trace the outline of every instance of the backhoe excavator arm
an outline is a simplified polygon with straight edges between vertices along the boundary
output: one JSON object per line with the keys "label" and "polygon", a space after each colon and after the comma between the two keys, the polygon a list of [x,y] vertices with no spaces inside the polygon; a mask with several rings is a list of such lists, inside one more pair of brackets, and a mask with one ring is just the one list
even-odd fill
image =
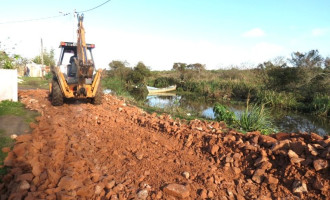
{"label": "backhoe excavator arm", "polygon": [[76,75],[78,79],[78,91],[77,89],[78,94],[82,94],[86,96],[86,91],[84,87],[85,82],[85,78],[92,78],[94,69],[94,63],[90,60],[88,59],[87,54],[87,46],[85,40],[85,32],[83,24],[83,20],[84,16],[82,15],[78,15],[78,20],[77,41],[77,58],[75,59],[75,63],[77,67],[77,73]]}
{"label": "backhoe excavator arm", "polygon": [[78,26],[77,35],[78,33],[77,42],[77,55],[78,59],[83,65],[87,63],[87,54],[86,50],[87,50],[85,39],[85,31],[83,25],[83,15],[79,16],[78,14]]}

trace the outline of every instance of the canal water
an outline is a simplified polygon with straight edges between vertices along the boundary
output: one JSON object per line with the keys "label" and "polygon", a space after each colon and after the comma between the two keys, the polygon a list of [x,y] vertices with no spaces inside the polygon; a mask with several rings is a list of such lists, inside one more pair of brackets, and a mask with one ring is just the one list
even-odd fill
{"label": "canal water", "polygon": [[[323,118],[307,114],[304,114],[291,111],[285,111],[277,109],[272,109],[270,111],[273,124],[279,132],[289,132],[287,133],[296,132],[296,133],[303,132],[312,132],[316,133],[320,135],[326,135],[330,134],[330,120],[326,118]],[[170,94],[155,95],[147,96],[145,103],[146,104],[152,107],[156,107],[164,109],[181,108],[187,111],[187,115],[190,115],[190,113],[194,113],[202,117],[209,119],[215,119],[213,108],[215,102],[205,99],[196,97],[186,96],[181,96],[169,93]],[[237,116],[241,114],[245,109],[245,103],[239,104],[227,104],[228,108],[234,112]]]}

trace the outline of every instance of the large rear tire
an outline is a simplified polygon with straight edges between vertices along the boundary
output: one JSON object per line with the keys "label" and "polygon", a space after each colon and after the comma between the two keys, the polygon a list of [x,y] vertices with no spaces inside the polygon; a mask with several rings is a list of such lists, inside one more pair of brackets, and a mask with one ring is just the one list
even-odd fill
{"label": "large rear tire", "polygon": [[103,94],[103,92],[100,84],[97,89],[95,97],[92,99],[92,104],[97,105],[98,105],[102,104]]}
{"label": "large rear tire", "polygon": [[63,105],[63,95],[60,87],[58,82],[54,80],[52,84],[52,91],[51,98],[51,102],[53,106],[59,106]]}

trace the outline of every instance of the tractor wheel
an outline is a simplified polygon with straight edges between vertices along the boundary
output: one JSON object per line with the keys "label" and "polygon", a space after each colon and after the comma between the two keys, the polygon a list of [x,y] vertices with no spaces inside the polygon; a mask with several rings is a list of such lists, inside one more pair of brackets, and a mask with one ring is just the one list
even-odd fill
{"label": "tractor wheel", "polygon": [[102,102],[103,96],[103,92],[101,86],[99,85],[97,90],[96,93],[95,97],[92,99],[92,104],[96,105],[100,105]]}
{"label": "tractor wheel", "polygon": [[53,106],[59,106],[63,105],[63,95],[60,87],[58,82],[57,81],[53,81],[52,86],[51,102]]}

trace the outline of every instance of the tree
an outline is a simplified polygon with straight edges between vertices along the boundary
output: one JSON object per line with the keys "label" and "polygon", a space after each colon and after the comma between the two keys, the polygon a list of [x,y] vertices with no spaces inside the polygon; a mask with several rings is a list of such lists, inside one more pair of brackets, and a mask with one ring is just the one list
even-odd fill
{"label": "tree", "polygon": [[181,72],[181,73],[185,71],[187,67],[187,64],[185,63],[174,63],[173,66],[172,70]]}
{"label": "tree", "polygon": [[180,77],[181,81],[186,80],[192,78],[192,77],[196,71],[200,74],[200,72],[205,70],[205,65],[199,63],[191,64],[187,65],[186,63],[174,63],[172,69],[172,70],[176,71],[180,73]]}
{"label": "tree", "polygon": [[321,55],[319,55],[319,51],[317,50],[312,50],[306,53],[295,52],[291,54],[291,59],[288,60],[296,67],[306,68],[310,68],[321,67],[324,59],[323,59]]}
{"label": "tree", "polygon": [[0,68],[7,69],[14,69],[13,59],[14,61],[14,59],[9,56],[5,51],[0,51]]}
{"label": "tree", "polygon": [[286,60],[285,57],[281,56],[279,56],[275,57],[272,61],[273,64],[274,62],[274,65],[279,66],[283,66],[281,67],[287,66]]}
{"label": "tree", "polygon": [[121,68],[125,68],[128,63],[126,61],[122,62],[124,61],[114,60],[113,61],[109,63],[109,68],[110,66],[111,70],[116,70]]}
{"label": "tree", "polygon": [[[43,54],[44,65],[51,66],[55,66],[54,49],[52,49],[48,52],[45,48]],[[41,61],[41,56],[39,55],[37,56],[33,59],[34,64],[35,63],[38,64],[42,64]]]}
{"label": "tree", "polygon": [[131,70],[131,68],[127,67],[128,63],[126,61],[122,62],[124,61],[113,60],[110,64],[109,62],[109,66],[111,69],[111,75],[115,77],[119,77],[121,81],[125,80],[130,72]]}
{"label": "tree", "polygon": [[327,57],[324,61],[324,65],[326,70],[329,71],[330,71],[330,57]]}
{"label": "tree", "polygon": [[145,66],[143,62],[139,62],[134,68],[128,75],[127,80],[127,82],[132,83],[136,85],[144,85],[145,83],[145,78],[150,76],[151,74],[150,69],[149,69]]}
{"label": "tree", "polygon": [[189,69],[193,71],[197,71],[199,74],[200,72],[205,70],[205,65],[198,63],[194,63],[196,64],[190,64],[186,67]]}

